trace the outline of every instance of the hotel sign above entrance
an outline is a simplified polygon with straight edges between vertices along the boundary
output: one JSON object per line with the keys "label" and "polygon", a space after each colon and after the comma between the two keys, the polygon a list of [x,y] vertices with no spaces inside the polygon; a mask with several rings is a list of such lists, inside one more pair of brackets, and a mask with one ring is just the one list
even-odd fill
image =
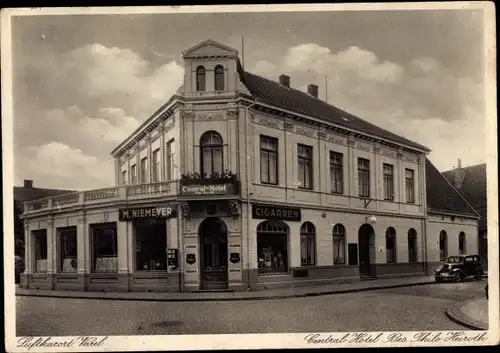
{"label": "hotel sign above entrance", "polygon": [[177,208],[170,206],[158,206],[154,207],[130,208],[119,209],[119,221],[129,221],[139,219],[162,218],[173,218],[177,217]]}
{"label": "hotel sign above entrance", "polygon": [[252,218],[257,219],[281,220],[290,221],[301,221],[301,208],[284,207],[280,207],[259,205],[252,205]]}
{"label": "hotel sign above entrance", "polygon": [[203,185],[199,184],[187,185],[180,185],[180,194],[183,196],[198,196],[221,195],[232,195],[236,193],[236,188],[235,184],[227,183],[222,184],[211,184]]}

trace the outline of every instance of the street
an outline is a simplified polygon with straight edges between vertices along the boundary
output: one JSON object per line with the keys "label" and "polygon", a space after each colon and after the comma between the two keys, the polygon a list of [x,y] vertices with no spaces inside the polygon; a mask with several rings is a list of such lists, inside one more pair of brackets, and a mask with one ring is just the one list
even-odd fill
{"label": "street", "polygon": [[444,312],[456,302],[483,297],[486,280],[478,282],[448,283],[324,296],[273,300],[210,302],[158,302],[28,297],[16,297],[17,326],[17,336],[117,335],[219,334],[260,333],[336,332],[353,331],[398,331],[421,330],[463,330],[463,327],[449,320]]}

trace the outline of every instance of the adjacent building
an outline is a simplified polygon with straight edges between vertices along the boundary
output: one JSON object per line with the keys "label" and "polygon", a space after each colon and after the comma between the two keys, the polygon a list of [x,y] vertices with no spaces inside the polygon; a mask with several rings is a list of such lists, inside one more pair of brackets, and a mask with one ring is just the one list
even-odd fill
{"label": "adjacent building", "polygon": [[[29,250],[26,255],[27,269],[23,279],[25,287],[98,291],[114,290],[149,291],[245,290],[402,276],[423,275],[443,261],[443,255],[459,253],[461,244],[474,253],[477,246],[477,214],[426,158],[428,148],[382,129],[320,100],[317,85],[309,85],[307,93],[291,88],[290,76],[280,75],[278,83],[250,73],[242,68],[237,51],[209,39],[183,52],[185,71],[184,83],[171,98],[113,151],[116,186],[109,188],[68,194],[25,203],[25,238]],[[465,233],[464,244],[451,236]],[[446,193],[446,198],[436,199],[431,195]],[[440,234],[450,234],[442,246]]]}
{"label": "adjacent building", "polygon": [[478,253],[481,257],[484,265],[487,269],[488,258],[487,245],[487,192],[486,167],[486,163],[466,167],[462,167],[461,161],[459,158],[457,162],[457,167],[452,170],[443,172],[444,176],[478,213],[480,217],[478,224]]}

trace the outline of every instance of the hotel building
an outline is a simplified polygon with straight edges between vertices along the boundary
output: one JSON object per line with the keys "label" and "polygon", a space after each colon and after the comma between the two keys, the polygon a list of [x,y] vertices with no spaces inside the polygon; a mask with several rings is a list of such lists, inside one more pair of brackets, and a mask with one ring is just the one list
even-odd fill
{"label": "hotel building", "polygon": [[426,274],[452,254],[477,252],[478,214],[426,158],[429,149],[378,127],[318,99],[318,86],[309,85],[307,93],[290,88],[290,77],[283,75],[275,82],[244,71],[235,49],[207,40],[183,52],[185,71],[184,83],[171,98],[113,151],[116,185],[110,188],[77,192],[25,203],[26,272],[23,277],[24,288],[93,291],[169,291],[242,290],[307,285]]}

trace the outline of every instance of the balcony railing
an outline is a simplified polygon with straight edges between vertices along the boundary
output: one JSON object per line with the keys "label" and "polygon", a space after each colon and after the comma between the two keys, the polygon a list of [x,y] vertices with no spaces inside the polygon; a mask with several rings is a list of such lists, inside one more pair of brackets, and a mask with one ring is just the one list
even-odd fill
{"label": "balcony railing", "polygon": [[155,198],[165,196],[173,196],[177,194],[177,181],[168,181],[164,182],[152,183],[147,184],[127,185],[116,187],[84,191],[55,196],[27,202],[24,203],[24,213],[27,214],[50,210],[58,210],[71,207],[117,201]]}

